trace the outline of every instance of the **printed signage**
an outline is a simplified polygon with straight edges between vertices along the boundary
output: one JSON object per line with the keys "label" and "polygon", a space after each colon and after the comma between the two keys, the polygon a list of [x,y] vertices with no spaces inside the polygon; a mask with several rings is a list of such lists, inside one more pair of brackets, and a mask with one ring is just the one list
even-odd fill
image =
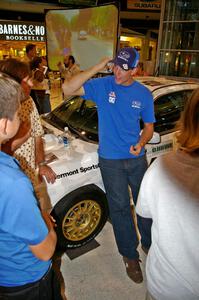
{"label": "printed signage", "polygon": [[33,42],[31,41],[38,42],[45,42],[45,28],[43,24],[39,23],[29,23],[25,22],[9,21],[0,20],[0,40],[13,41],[28,41]]}
{"label": "printed signage", "polygon": [[59,173],[56,177],[56,179],[59,179],[71,176],[82,173],[86,173],[92,170],[100,169],[99,168],[99,162],[98,164],[94,164],[90,166],[86,167],[83,167],[77,168],[73,170],[71,170],[67,172],[60,174]]}
{"label": "printed signage", "polygon": [[151,0],[127,0],[127,9],[140,9],[144,10],[142,9],[153,10],[160,10],[161,8],[161,1]]}

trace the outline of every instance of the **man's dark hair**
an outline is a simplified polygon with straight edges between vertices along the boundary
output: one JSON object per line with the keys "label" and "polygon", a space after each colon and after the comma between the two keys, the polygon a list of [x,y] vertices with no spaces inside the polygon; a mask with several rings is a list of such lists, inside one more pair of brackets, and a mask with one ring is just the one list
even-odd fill
{"label": "man's dark hair", "polygon": [[30,53],[28,52],[32,50],[37,46],[34,44],[30,44],[32,43],[26,45],[26,53]]}
{"label": "man's dark hair", "polygon": [[30,61],[30,66],[31,70],[35,70],[35,69],[39,68],[39,64],[42,63],[42,57],[36,56],[36,58],[35,56],[31,62]]}
{"label": "man's dark hair", "polygon": [[75,59],[74,56],[70,55],[69,56],[69,61],[70,59],[73,65],[75,63]]}

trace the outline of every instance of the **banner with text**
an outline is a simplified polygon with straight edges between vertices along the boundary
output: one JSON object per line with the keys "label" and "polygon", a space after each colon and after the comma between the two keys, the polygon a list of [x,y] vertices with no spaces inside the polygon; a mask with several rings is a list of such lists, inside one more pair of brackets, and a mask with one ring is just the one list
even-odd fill
{"label": "banner with text", "polygon": [[144,9],[151,10],[160,10],[161,8],[161,1],[151,0],[127,0],[127,9],[139,9],[146,10]]}
{"label": "banner with text", "polygon": [[10,21],[0,20],[0,40],[13,41],[20,41],[41,42],[45,42],[45,28],[43,24],[41,23],[26,22]]}

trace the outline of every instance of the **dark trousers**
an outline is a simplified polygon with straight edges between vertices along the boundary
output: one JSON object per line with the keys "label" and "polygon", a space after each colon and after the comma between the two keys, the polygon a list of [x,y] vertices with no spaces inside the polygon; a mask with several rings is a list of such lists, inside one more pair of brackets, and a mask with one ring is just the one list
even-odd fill
{"label": "dark trousers", "polygon": [[[113,227],[115,237],[118,248],[120,254],[130,259],[136,259],[140,256],[137,250],[138,240],[135,225],[133,221],[130,205],[129,186],[131,189],[135,206],[136,204],[139,190],[142,179],[147,168],[147,163],[145,155],[140,157],[127,159],[118,159],[112,160],[99,157],[100,168],[109,206],[110,215]],[[150,219],[143,218],[137,215],[137,221],[139,230],[141,237],[141,243],[144,247],[149,248],[151,244],[151,228],[152,220]]]}
{"label": "dark trousers", "polygon": [[38,99],[36,95],[35,90],[31,90],[30,96],[31,96],[34,102],[39,113],[40,113],[40,105]]}
{"label": "dark trousers", "polygon": [[16,287],[0,287],[0,300],[62,300],[60,286],[55,273],[53,269],[51,267],[48,272],[38,281],[34,283],[28,284],[22,286]]}
{"label": "dark trousers", "polygon": [[37,107],[39,114],[43,114],[51,112],[51,111],[50,94],[46,94],[45,91],[46,90],[34,90],[30,91],[34,94],[34,101]]}

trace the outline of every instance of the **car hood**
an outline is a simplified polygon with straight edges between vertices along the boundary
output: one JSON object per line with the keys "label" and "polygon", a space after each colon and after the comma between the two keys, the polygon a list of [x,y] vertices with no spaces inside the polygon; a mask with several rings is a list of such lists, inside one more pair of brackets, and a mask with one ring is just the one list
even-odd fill
{"label": "car hood", "polygon": [[86,142],[77,138],[72,140],[66,148],[64,145],[61,136],[57,136],[53,134],[45,134],[43,138],[44,140],[46,159],[49,164],[51,164],[56,161],[62,160],[66,160],[70,161],[75,160],[81,161],[87,159],[86,157],[90,157],[95,152],[97,156],[97,151],[98,145],[92,143]]}
{"label": "car hood", "polygon": [[91,143],[87,142],[77,138],[72,140],[67,147],[64,147],[64,143],[60,143],[60,138],[53,134],[45,134],[43,138],[45,147],[45,154],[46,160],[48,164],[53,170],[57,176],[55,183],[51,184],[47,183],[47,187],[51,202],[53,206],[61,199],[66,195],[71,192],[85,185],[95,184],[99,187],[104,190],[104,189],[99,168],[98,157],[97,148],[98,150],[98,145]]}

